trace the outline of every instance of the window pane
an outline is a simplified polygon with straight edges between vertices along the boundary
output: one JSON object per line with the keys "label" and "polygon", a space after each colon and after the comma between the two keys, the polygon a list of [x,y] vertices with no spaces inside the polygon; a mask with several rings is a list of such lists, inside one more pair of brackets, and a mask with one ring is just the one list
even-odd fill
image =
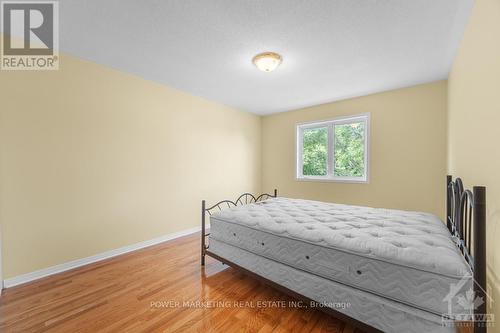
{"label": "window pane", "polygon": [[335,159],[334,172],[334,176],[359,177],[363,177],[365,174],[364,148],[365,122],[354,122],[349,124],[335,125],[334,128],[335,141],[334,154],[334,161]]}
{"label": "window pane", "polygon": [[304,129],[303,132],[303,150],[302,154],[303,162],[303,176],[327,176],[327,160],[328,132],[327,127],[318,128]]}

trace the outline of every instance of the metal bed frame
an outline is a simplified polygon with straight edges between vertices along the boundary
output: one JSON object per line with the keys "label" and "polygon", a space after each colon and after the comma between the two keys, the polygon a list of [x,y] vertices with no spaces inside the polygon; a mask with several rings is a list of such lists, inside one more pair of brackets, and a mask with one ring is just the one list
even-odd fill
{"label": "metal bed frame", "polygon": [[[235,207],[241,205],[253,203],[266,200],[269,198],[277,198],[277,189],[274,189],[273,195],[265,193],[258,196],[257,197],[250,193],[244,193],[239,196],[235,201],[227,200],[223,200],[217,203],[210,207],[206,208],[206,201],[202,200],[201,218],[202,222],[201,235],[201,265],[204,266],[205,264],[205,255],[209,255],[213,257],[217,255],[211,253],[208,249],[209,247],[206,241],[206,237],[210,235],[209,233],[206,233],[206,212],[211,216],[212,214],[212,210],[218,209],[219,211],[224,208],[228,208]],[[221,258],[216,258],[219,260]]]}
{"label": "metal bed frame", "polygon": [[463,184],[460,178],[453,179],[449,174],[446,178],[447,199],[446,204],[446,223],[450,233],[454,236],[457,245],[473,272],[474,288],[475,297],[481,297],[485,301],[474,310],[473,316],[474,322],[474,333],[486,333],[486,328],[487,324],[484,317],[487,313],[486,304],[487,297],[486,292],[486,190],[485,186],[474,186],[472,191],[468,190],[464,190]]}
{"label": "metal bed frame", "polygon": [[[473,273],[475,297],[481,297],[486,300],[486,188],[482,186],[474,186],[472,191],[464,189],[461,178],[454,179],[449,174],[446,178],[446,224],[457,245]],[[205,199],[202,201],[201,214],[201,265],[205,266],[205,256],[210,256],[221,262],[241,271],[250,276],[295,298],[310,304],[316,302],[296,292],[254,273],[211,252],[207,240],[208,234],[206,228],[206,214],[212,215],[213,211],[266,200],[278,197],[276,188],[273,194],[264,193],[258,196],[248,193],[241,194],[235,201],[223,200],[207,208]],[[348,322],[354,326],[369,332],[382,332],[375,328],[328,307],[317,307],[322,311],[339,319]],[[486,312],[486,302],[485,302],[474,310],[474,333],[486,333],[486,323],[484,319]]]}

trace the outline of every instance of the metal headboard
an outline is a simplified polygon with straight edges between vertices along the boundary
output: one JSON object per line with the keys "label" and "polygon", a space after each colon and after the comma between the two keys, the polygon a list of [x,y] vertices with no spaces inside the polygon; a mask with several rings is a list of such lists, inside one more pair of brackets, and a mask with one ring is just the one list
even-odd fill
{"label": "metal headboard", "polygon": [[223,200],[207,208],[206,207],[206,201],[202,199],[202,207],[201,211],[202,219],[201,244],[201,265],[203,266],[205,263],[205,258],[206,252],[208,248],[206,237],[210,235],[209,233],[206,233],[206,222],[205,220],[207,212],[211,216],[213,211],[221,210],[242,205],[254,203],[277,197],[277,189],[274,190],[273,194],[264,193],[257,196],[247,192],[242,194],[234,201],[230,200]]}
{"label": "metal headboard", "polygon": [[[448,174],[446,183],[447,193],[447,198],[446,207],[447,213],[446,222],[447,226],[454,238],[457,245],[473,272],[475,297],[481,297],[486,301],[486,194],[486,188],[483,186],[474,186],[472,191],[468,190],[464,190],[463,181],[459,178],[454,179]],[[476,323],[474,327],[474,333],[481,333],[486,332],[485,324],[476,319],[486,314],[486,302],[474,310],[474,318],[480,323]]]}

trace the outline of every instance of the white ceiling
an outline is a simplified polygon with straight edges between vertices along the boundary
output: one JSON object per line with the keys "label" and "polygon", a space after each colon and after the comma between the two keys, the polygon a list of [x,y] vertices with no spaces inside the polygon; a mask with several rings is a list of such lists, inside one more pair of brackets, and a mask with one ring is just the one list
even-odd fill
{"label": "white ceiling", "polygon": [[[180,89],[205,98],[258,114],[267,114],[443,79],[447,77],[474,0],[233,0],[124,0],[60,0],[60,25],[61,51]],[[263,51],[274,51],[283,55],[283,63],[274,73],[259,72],[251,63],[252,56]]]}

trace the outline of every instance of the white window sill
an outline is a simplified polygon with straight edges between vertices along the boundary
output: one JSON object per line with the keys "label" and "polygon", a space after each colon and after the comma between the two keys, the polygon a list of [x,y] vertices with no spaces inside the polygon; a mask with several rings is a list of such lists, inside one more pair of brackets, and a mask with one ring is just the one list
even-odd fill
{"label": "white window sill", "polygon": [[297,182],[298,181],[313,182],[332,182],[345,183],[364,184],[368,184],[369,180],[366,178],[358,178],[338,177],[334,178],[330,177],[296,177]]}

